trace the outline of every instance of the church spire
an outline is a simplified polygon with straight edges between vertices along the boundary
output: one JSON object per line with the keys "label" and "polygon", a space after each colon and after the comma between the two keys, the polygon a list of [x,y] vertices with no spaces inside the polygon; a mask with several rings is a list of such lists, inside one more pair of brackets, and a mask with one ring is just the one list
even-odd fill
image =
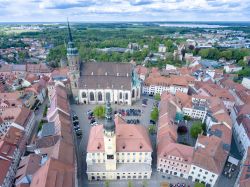
{"label": "church spire", "polygon": [[69,42],[73,42],[73,40],[70,27],[68,19],[67,18],[68,30]]}
{"label": "church spire", "polygon": [[108,100],[106,103],[105,113],[105,117],[104,130],[110,132],[115,131],[115,126],[114,122],[112,118],[112,110],[110,101]]}

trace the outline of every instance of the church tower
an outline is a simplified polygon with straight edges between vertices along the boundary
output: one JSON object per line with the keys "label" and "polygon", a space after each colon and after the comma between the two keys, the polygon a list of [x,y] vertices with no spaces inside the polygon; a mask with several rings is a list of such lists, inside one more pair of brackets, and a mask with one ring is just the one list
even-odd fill
{"label": "church tower", "polygon": [[106,104],[106,110],[104,128],[104,138],[105,156],[106,154],[105,162],[106,170],[108,171],[112,171],[116,170],[116,137],[115,128],[115,124],[112,118],[112,110],[111,105],[109,99]]}
{"label": "church tower", "polygon": [[71,90],[74,97],[78,96],[78,80],[80,76],[80,59],[77,48],[75,47],[72,36],[70,27],[68,21],[68,40],[67,51],[67,55],[69,70],[69,77],[71,86]]}

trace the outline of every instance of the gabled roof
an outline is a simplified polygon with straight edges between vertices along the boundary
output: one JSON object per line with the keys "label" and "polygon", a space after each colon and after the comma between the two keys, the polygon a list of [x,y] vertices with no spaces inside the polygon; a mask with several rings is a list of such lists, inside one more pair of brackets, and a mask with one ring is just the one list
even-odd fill
{"label": "gabled roof", "polygon": [[53,158],[48,159],[45,164],[37,171],[33,177],[30,187],[73,187],[75,186],[74,179],[74,167]]}
{"label": "gabled roof", "polygon": [[32,177],[30,179],[30,176],[34,175],[36,171],[40,168],[40,164],[42,157],[36,154],[31,154],[25,157],[20,161],[18,169],[16,173],[16,181],[15,183],[16,185],[22,183],[23,178],[27,178],[27,179],[30,184]]}
{"label": "gabled roof", "polygon": [[[118,119],[122,117],[118,116],[115,117],[116,133],[116,148],[117,152],[152,152],[152,148],[150,139],[149,138],[147,130],[144,126],[140,125],[129,125],[125,123],[123,119]],[[104,152],[104,142],[103,125],[99,125],[92,127],[90,131],[87,149],[87,152]]]}

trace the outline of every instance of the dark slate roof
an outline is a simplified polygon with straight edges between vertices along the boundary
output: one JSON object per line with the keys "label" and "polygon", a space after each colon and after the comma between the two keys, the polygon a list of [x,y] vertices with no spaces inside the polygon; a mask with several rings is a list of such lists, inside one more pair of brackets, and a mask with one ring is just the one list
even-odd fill
{"label": "dark slate roof", "polygon": [[53,136],[55,133],[55,128],[54,123],[50,122],[52,123],[49,123],[43,124],[41,132],[41,137]]}
{"label": "dark slate roof", "polygon": [[104,89],[108,88],[113,89],[120,89],[131,90],[132,72],[132,65],[128,63],[123,63],[101,62],[87,62],[89,63],[84,63],[81,69],[81,76],[79,80],[79,88],[82,89]]}

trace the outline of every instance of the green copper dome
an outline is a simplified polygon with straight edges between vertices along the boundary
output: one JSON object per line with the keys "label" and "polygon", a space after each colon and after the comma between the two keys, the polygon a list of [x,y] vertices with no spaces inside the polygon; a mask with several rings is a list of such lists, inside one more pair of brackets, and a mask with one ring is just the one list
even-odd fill
{"label": "green copper dome", "polygon": [[116,131],[115,130],[115,124],[112,118],[112,110],[110,101],[107,101],[106,105],[105,114],[104,130],[110,132]]}

